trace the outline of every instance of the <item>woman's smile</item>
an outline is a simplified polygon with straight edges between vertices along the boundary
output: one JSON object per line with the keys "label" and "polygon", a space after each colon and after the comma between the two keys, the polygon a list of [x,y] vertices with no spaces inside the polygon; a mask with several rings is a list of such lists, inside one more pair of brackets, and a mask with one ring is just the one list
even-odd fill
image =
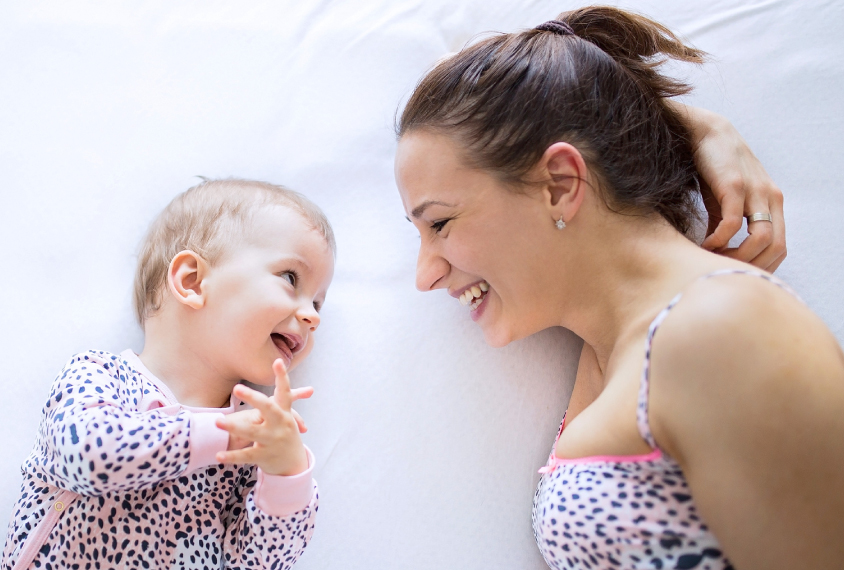
{"label": "woman's smile", "polygon": [[463,306],[468,306],[470,310],[470,314],[473,320],[477,321],[483,313],[490,288],[489,282],[482,280],[449,293],[453,296],[457,298]]}

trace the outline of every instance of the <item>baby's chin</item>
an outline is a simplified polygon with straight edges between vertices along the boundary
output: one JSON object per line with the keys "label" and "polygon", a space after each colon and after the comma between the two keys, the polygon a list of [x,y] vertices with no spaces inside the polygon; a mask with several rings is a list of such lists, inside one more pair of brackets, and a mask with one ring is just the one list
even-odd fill
{"label": "baby's chin", "polygon": [[[274,387],[276,383],[276,379],[271,364],[269,374],[254,374],[252,378],[245,378],[245,380],[259,386]],[[287,367],[287,372],[288,374],[298,366],[304,358],[297,355]],[[281,362],[284,362],[283,358]]]}

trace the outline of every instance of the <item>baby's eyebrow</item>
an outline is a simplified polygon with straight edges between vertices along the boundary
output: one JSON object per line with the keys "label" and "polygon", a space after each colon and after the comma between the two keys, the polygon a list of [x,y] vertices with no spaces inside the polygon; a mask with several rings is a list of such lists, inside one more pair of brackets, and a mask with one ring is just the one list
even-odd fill
{"label": "baby's eyebrow", "polygon": [[289,264],[297,265],[303,268],[308,272],[311,268],[308,262],[303,258],[298,255],[286,255],[275,260],[274,265],[280,266],[285,265],[291,265]]}

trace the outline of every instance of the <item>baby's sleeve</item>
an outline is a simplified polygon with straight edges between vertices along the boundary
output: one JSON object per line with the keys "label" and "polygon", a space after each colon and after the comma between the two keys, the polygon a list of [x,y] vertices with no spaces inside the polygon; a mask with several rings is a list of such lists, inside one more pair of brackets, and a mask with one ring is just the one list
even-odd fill
{"label": "baby's sleeve", "polygon": [[291,477],[267,475],[258,468],[252,466],[243,469],[230,502],[226,505],[224,553],[227,568],[251,567],[284,570],[289,570],[302,554],[312,537],[318,505],[318,488],[312,478],[314,455],[307,449],[309,466],[305,472]]}
{"label": "baby's sleeve", "polygon": [[216,451],[225,450],[229,435],[212,424],[218,414],[196,414],[173,407],[141,412],[136,407],[149,389],[137,376],[130,374],[122,360],[108,353],[88,352],[76,356],[67,364],[53,384],[49,398],[44,408],[36,446],[24,466],[47,483],[85,496],[97,496],[109,492],[147,488],[213,462]]}

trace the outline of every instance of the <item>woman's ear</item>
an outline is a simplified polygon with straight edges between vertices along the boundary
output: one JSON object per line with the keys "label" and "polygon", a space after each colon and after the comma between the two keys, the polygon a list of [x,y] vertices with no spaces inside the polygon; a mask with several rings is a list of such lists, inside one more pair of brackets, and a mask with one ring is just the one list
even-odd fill
{"label": "woman's ear", "polygon": [[167,278],[168,290],[178,302],[194,309],[201,309],[204,305],[205,299],[203,291],[203,280],[207,273],[207,264],[203,258],[191,250],[185,250],[178,253],[171,261],[168,269]]}
{"label": "woman's ear", "polygon": [[586,188],[586,183],[588,172],[585,162],[580,152],[569,143],[557,142],[548,147],[536,166],[539,179],[543,181],[543,200],[549,211],[549,216],[554,220],[561,219],[565,222],[569,222],[575,216],[583,201]]}

